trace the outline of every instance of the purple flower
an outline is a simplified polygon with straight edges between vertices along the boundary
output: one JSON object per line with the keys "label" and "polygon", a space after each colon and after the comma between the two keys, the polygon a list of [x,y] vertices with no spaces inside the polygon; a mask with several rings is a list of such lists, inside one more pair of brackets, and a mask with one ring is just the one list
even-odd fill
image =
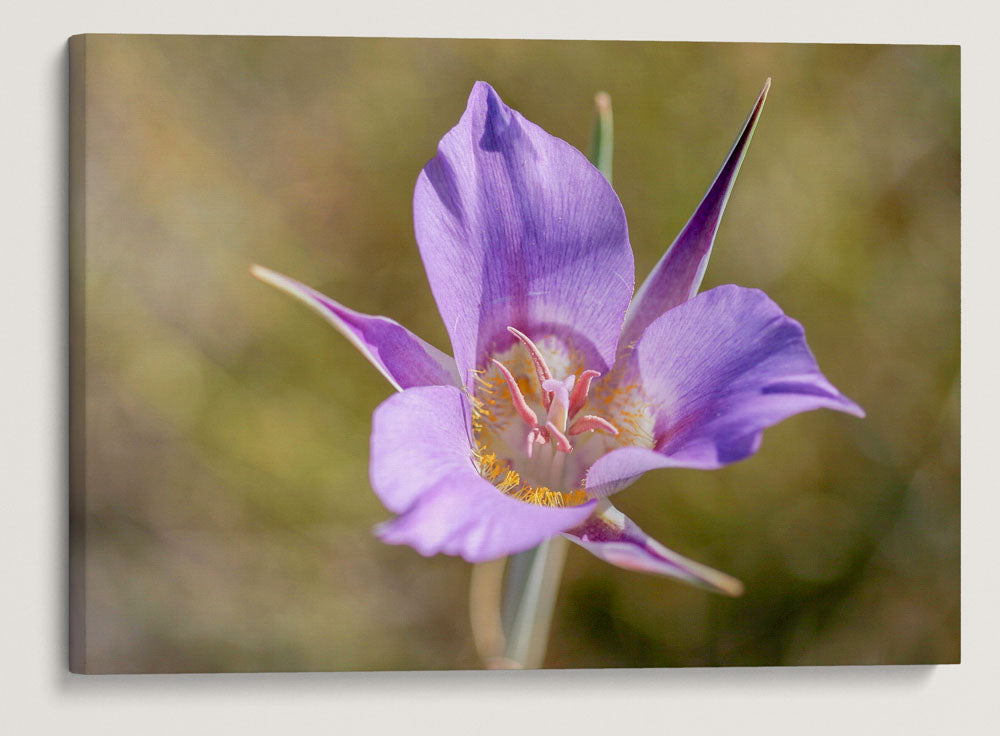
{"label": "purple flower", "polygon": [[624,211],[611,185],[581,153],[507,107],[488,84],[480,82],[472,90],[466,111],[418,177],[414,197],[415,233],[429,282],[452,343],[454,360],[388,318],[357,313],[289,278],[258,267],[256,275],[313,306],[357,347],[398,391],[374,411],[371,443],[370,484],[386,507],[398,516],[376,529],[383,542],[410,545],[425,556],[444,552],[476,563],[529,549],[560,533],[603,559],[624,568],[663,574],[731,594],[743,590],[738,580],[686,559],[657,543],[607,500],[651,469],[677,467],[714,469],[755,454],[764,429],[796,413],[826,406],[863,417],[863,411],[823,377],[805,342],[803,329],[761,291],[727,285],[696,295],[722,213],[766,96],[765,88],[719,174],[688,223],[633,298],[634,270]]}

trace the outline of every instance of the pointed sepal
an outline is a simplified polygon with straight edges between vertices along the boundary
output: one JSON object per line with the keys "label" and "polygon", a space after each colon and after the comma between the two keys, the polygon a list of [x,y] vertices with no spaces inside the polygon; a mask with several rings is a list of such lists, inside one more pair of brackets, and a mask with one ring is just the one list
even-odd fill
{"label": "pointed sepal", "polygon": [[605,501],[581,526],[564,533],[566,537],[606,562],[625,569],[673,577],[693,585],[734,597],[742,594],[744,587],[740,581],[726,574],[686,558],[662,545],[640,529],[631,519]]}
{"label": "pointed sepal", "polygon": [[708,262],[721,219],[759,118],[771,84],[768,78],[736,141],[720,170],[692,216],[638,290],[629,307],[619,349],[625,349],[636,341],[646,327],[663,313],[694,296],[700,287]]}

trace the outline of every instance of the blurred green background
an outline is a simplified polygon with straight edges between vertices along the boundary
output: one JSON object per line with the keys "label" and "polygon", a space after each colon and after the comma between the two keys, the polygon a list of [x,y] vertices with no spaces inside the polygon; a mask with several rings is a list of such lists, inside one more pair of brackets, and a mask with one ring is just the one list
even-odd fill
{"label": "blurred green background", "polygon": [[449,345],[427,284],[412,232],[411,196],[417,174],[461,114],[473,81],[489,80],[509,104],[550,132],[586,151],[596,90],[610,92],[615,112],[615,184],[629,220],[638,284],[678,232],[715,174],[768,75],[774,85],[720,231],[704,287],[733,283],[764,289],[803,326],[825,375],[869,412],[865,421],[825,411],[795,417],[768,431],[758,456],[720,471],[656,471],[617,497],[617,505],[667,546],[743,579],[748,590],[741,599],[724,599],[677,583],[613,568],[572,546],[557,607],[547,667],[845,664],[952,662],[959,660],[959,49],[955,47],[361,39],[93,36],[86,40],[85,403],[86,669],[101,672],[478,668],[468,620],[468,564],[378,543],[369,530],[388,515],[369,489],[367,467],[370,412],[392,392],[385,380],[318,316],[248,275],[255,262],[300,279],[358,310],[391,316],[442,349]]}

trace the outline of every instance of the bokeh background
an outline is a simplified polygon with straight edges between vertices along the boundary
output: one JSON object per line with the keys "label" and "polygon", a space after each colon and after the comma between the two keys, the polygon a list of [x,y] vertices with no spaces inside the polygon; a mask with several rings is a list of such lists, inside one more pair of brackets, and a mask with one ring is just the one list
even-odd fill
{"label": "bokeh background", "polygon": [[411,233],[411,197],[416,175],[462,112],[473,81],[484,78],[529,119],[586,151],[596,90],[610,92],[615,112],[615,187],[625,207],[640,282],[686,220],[720,165],[767,76],[774,84],[720,231],[704,287],[733,283],[765,289],[805,330],[825,375],[869,412],[864,421],[827,411],[800,415],[768,431],[756,457],[717,472],[657,471],[616,497],[617,505],[667,546],[743,579],[747,594],[730,600],[665,580],[613,568],[571,546],[546,665],[555,667],[867,664],[957,662],[959,651],[959,49],[954,47],[360,39],[90,36],[76,59],[85,81],[85,190],[75,283],[84,293],[81,379],[86,431],[77,433],[85,547],[81,612],[86,670],[96,672],[479,668],[468,619],[468,564],[380,544],[369,531],[388,515],[367,486],[368,435],[372,410],[392,392],[385,380],[320,318],[248,274],[253,262],[287,273],[362,311],[391,316],[443,350],[449,347]]}

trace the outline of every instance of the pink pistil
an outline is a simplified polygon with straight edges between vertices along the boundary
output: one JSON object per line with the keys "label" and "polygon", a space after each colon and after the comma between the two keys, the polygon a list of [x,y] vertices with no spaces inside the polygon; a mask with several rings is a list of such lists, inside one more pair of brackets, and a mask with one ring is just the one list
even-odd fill
{"label": "pink pistil", "polygon": [[592,380],[600,376],[598,371],[588,369],[581,373],[578,380],[574,386],[569,399],[569,405],[568,414],[570,418],[574,417],[583,407],[586,404]]}
{"label": "pink pistil", "polygon": [[545,425],[550,437],[556,445],[556,449],[564,453],[568,453],[572,452],[572,445],[564,434],[551,422],[549,422]]}
{"label": "pink pistil", "polygon": [[614,436],[618,436],[619,430],[609,421],[601,417],[594,415],[585,415],[574,422],[569,429],[567,434],[571,436],[579,434],[586,431],[602,430]]}
{"label": "pink pistil", "polygon": [[547,440],[544,428],[536,426],[530,429],[526,437],[526,456],[530,459],[533,455],[533,447],[535,443],[546,445]]}
{"label": "pink pistil", "polygon": [[533,429],[538,426],[537,414],[529,407],[513,376],[507,368],[501,363],[495,359],[491,359],[493,363],[497,366],[504,378],[508,386],[510,392],[513,405],[520,417]]}
{"label": "pink pistil", "polygon": [[575,376],[570,375],[566,380],[551,379],[544,382],[542,388],[550,394],[551,402],[547,413],[546,422],[553,422],[560,431],[565,431],[568,418],[569,394],[575,381]]}
{"label": "pink pistil", "polygon": [[[524,334],[512,326],[508,326],[507,329],[513,335],[522,343],[527,350],[534,364],[540,385],[544,383],[544,381],[552,379],[552,374],[536,345]],[[551,402],[551,398],[547,392],[542,389],[542,399],[544,408],[548,410]]]}
{"label": "pink pistil", "polygon": [[514,377],[505,365],[494,358],[490,360],[498,368],[508,387],[513,407],[528,427],[525,439],[525,453],[528,458],[532,458],[535,444],[553,443],[557,451],[568,454],[572,452],[573,447],[568,437],[586,432],[599,430],[616,437],[620,432],[610,421],[595,415],[584,415],[578,419],[566,430],[567,423],[586,405],[591,382],[601,374],[594,370],[585,370],[577,377],[573,375],[561,380],[554,379],[550,370],[536,345],[525,335],[510,325],[507,330],[520,341],[528,352],[536,371],[540,386],[542,401],[547,414],[544,426],[540,424],[536,412],[529,406]]}

